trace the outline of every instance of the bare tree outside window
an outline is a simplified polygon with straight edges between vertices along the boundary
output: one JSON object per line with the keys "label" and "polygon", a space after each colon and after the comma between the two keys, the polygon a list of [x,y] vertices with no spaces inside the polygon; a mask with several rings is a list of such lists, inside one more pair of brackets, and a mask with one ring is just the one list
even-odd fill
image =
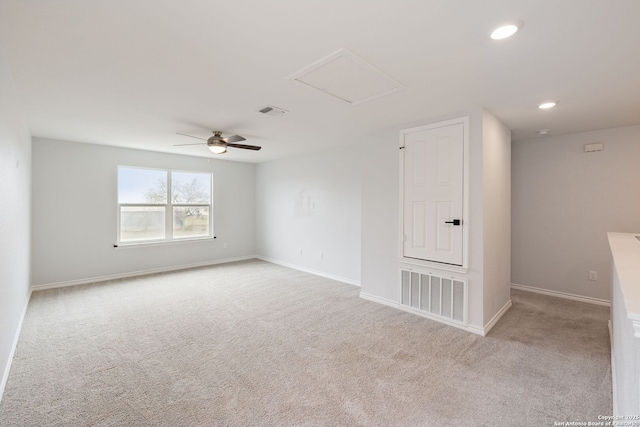
{"label": "bare tree outside window", "polygon": [[211,190],[211,178],[210,174],[206,174],[185,172],[172,172],[171,177],[171,200],[173,207],[173,233],[175,238],[188,237],[194,237],[209,234]]}

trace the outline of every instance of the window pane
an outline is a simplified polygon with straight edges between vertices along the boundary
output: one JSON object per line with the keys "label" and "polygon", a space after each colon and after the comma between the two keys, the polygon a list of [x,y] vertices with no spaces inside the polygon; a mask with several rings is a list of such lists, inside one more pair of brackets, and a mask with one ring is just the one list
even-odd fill
{"label": "window pane", "polygon": [[120,204],[139,203],[167,204],[167,172],[160,170],[120,167],[118,169],[118,201]]}
{"label": "window pane", "polygon": [[206,173],[172,172],[172,203],[177,204],[210,204],[211,198],[211,174]]}
{"label": "window pane", "polygon": [[165,239],[165,207],[134,207],[128,206],[120,208],[120,242],[126,242],[144,240]]}
{"label": "window pane", "polygon": [[209,207],[191,206],[173,207],[173,238],[196,237],[205,237],[210,235],[209,226],[210,222],[209,217]]}

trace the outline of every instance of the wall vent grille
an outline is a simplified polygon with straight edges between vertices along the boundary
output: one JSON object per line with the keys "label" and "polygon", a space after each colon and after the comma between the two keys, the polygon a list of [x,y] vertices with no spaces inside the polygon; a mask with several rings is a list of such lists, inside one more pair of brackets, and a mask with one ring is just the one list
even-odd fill
{"label": "wall vent grille", "polygon": [[270,116],[282,116],[288,113],[288,111],[281,108],[270,105],[268,105],[257,111],[259,112]]}
{"label": "wall vent grille", "polygon": [[419,313],[428,314],[428,317],[442,318],[449,322],[467,324],[467,281],[438,276],[431,273],[425,274],[409,270],[401,270],[401,305]]}

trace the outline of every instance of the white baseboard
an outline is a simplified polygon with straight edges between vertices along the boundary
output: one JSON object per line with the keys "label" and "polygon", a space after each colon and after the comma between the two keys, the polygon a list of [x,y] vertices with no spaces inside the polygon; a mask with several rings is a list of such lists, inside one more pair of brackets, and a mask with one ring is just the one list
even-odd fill
{"label": "white baseboard", "polygon": [[441,317],[405,306],[395,301],[390,300],[361,292],[360,297],[367,300],[392,307],[416,315],[444,324],[458,328],[477,335],[485,336],[486,334],[485,330],[472,325],[466,325],[448,321],[446,318]]}
{"label": "white baseboard", "polygon": [[476,326],[449,321],[447,318],[435,315],[424,311],[418,310],[408,306],[399,303],[396,307],[403,311],[423,317],[446,325],[455,327],[459,329],[467,331],[477,335],[483,336],[487,335],[484,329]]}
{"label": "white baseboard", "polygon": [[541,294],[561,298],[598,305],[607,306],[609,307],[611,305],[610,301],[602,299],[595,298],[556,291],[511,283],[511,289],[512,289]]}
{"label": "white baseboard", "polygon": [[89,278],[76,280],[37,285],[32,286],[32,291],[36,291],[80,285],[107,281],[146,275],[183,270],[193,268],[203,267],[226,263],[254,259],[258,258],[254,254],[248,256],[236,257],[190,264],[159,268],[155,269],[141,270],[130,272]]}
{"label": "white baseboard", "polygon": [[15,352],[19,339],[23,323],[27,310],[30,300],[32,292],[30,290],[28,296],[23,308],[16,331],[14,337],[10,353],[8,359],[4,365],[4,369],[1,381],[0,382],[0,400],[1,402],[3,397],[5,388],[8,380],[11,367]]}
{"label": "white baseboard", "polygon": [[301,271],[315,275],[342,282],[348,284],[360,287],[360,281],[358,281],[335,275],[317,270],[311,269],[297,265],[282,261],[258,255],[255,258],[268,262]]}
{"label": "white baseboard", "polygon": [[505,304],[488,323],[484,326],[483,331],[483,336],[487,334],[512,306],[512,302],[513,301],[509,300]]}
{"label": "white baseboard", "polygon": [[384,298],[379,297],[369,294],[365,293],[361,291],[359,295],[360,297],[361,298],[370,301],[389,306],[395,308],[399,308],[399,304],[395,301]]}

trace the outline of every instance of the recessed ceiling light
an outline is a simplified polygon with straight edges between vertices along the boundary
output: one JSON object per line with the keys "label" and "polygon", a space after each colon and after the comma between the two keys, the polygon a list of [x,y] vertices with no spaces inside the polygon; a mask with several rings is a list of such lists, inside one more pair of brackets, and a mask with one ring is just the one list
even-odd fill
{"label": "recessed ceiling light", "polygon": [[549,130],[547,129],[543,129],[538,131],[537,130],[538,135],[545,135],[549,134]]}
{"label": "recessed ceiling light", "polygon": [[509,22],[497,28],[491,33],[490,37],[495,40],[499,40],[504,39],[510,37],[516,33],[523,25],[522,21],[518,20]]}
{"label": "recessed ceiling light", "polygon": [[547,109],[552,108],[556,106],[556,103],[552,101],[548,101],[543,103],[538,106],[539,109]]}

